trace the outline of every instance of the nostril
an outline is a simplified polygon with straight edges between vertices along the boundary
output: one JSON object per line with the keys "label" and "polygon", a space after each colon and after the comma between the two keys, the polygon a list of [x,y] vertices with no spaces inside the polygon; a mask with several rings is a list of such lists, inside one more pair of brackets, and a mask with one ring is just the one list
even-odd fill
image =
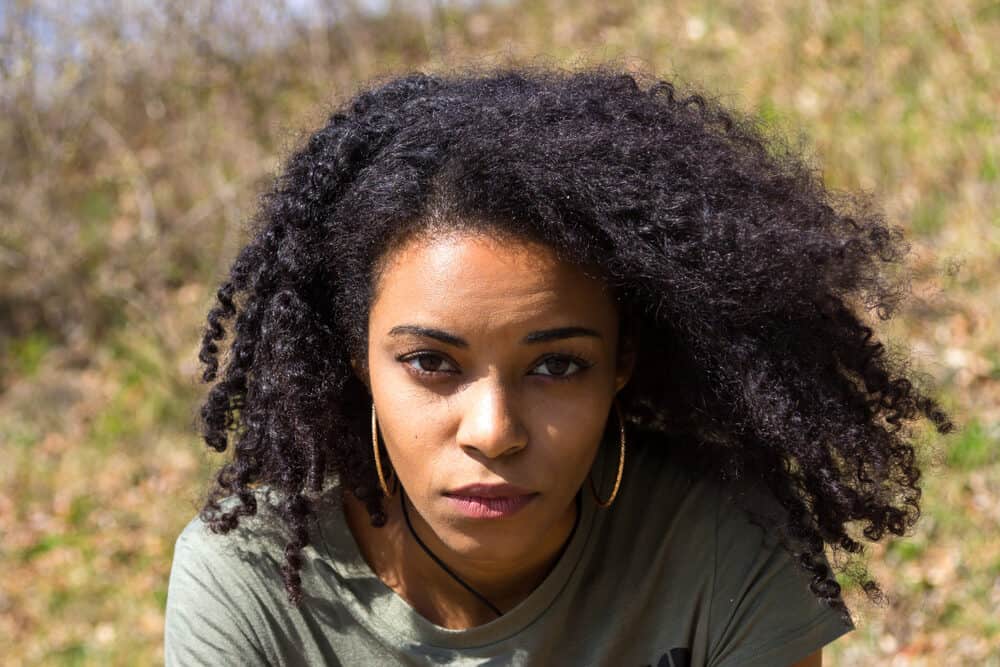
{"label": "nostril", "polygon": [[468,391],[467,396],[470,401],[466,407],[457,436],[458,443],[463,446],[479,450],[485,455],[493,458],[513,450],[522,448],[527,439],[513,395],[502,387],[497,381],[481,383],[477,391]]}

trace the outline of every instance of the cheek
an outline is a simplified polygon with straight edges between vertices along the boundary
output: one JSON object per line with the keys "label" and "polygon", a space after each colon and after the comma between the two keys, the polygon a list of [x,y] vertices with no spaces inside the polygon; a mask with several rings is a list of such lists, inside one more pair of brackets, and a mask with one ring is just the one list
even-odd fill
{"label": "cheek", "polygon": [[[391,383],[373,384],[374,399],[378,408],[378,420],[379,436],[384,443],[394,466],[407,487],[413,492],[432,485],[436,458],[442,454],[440,443],[446,440],[447,423],[444,412],[429,404],[425,396],[402,384]],[[383,460],[383,467],[389,462]]]}
{"label": "cheek", "polygon": [[556,401],[538,402],[532,412],[532,422],[537,425],[535,431],[544,443],[543,454],[564,467],[589,467],[600,443],[605,428],[606,396],[582,396],[573,401]]}
{"label": "cheek", "polygon": [[577,386],[545,393],[541,392],[531,401],[533,422],[542,424],[551,435],[550,440],[561,456],[586,459],[589,464],[599,447],[608,423],[616,419],[612,405],[615,389],[615,379],[609,364],[602,364],[601,373],[593,375]]}

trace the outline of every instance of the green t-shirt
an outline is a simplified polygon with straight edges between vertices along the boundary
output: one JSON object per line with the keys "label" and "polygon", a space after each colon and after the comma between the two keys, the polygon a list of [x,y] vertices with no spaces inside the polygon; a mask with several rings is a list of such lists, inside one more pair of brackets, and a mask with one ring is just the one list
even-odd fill
{"label": "green t-shirt", "polygon": [[[301,574],[304,596],[298,609],[288,604],[280,575],[285,537],[255,517],[226,535],[212,534],[198,518],[191,521],[177,540],[167,597],[165,649],[166,665],[545,665],[608,665],[664,667],[790,665],[854,628],[832,609],[818,602],[808,588],[808,579],[777,541],[731,502],[721,485],[693,477],[652,446],[630,448],[620,493],[610,509],[602,509],[584,492],[579,524],[561,558],[543,582],[515,608],[487,624],[464,630],[442,628],[422,617],[374,574],[358,550],[337,500],[322,503],[314,543],[304,550]],[[756,509],[778,512],[778,504],[765,502]]]}

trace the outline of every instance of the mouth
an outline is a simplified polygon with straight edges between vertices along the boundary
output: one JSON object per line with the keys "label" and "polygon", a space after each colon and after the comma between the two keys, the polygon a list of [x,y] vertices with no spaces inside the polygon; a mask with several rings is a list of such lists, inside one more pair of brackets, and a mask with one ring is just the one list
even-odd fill
{"label": "mouth", "polygon": [[461,514],[470,518],[487,519],[505,518],[512,516],[529,504],[539,495],[535,493],[526,495],[490,497],[464,496],[445,494],[452,507]]}
{"label": "mouth", "polygon": [[507,483],[498,483],[492,484],[480,483],[476,483],[453,489],[445,492],[445,495],[454,496],[486,498],[514,497],[533,494],[533,490]]}

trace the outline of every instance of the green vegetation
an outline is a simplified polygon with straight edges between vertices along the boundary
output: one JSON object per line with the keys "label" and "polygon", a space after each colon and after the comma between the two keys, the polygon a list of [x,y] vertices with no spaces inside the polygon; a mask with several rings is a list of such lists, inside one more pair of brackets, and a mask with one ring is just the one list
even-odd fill
{"label": "green vegetation", "polygon": [[35,375],[45,356],[52,347],[52,340],[43,332],[32,332],[19,339],[15,339],[9,343],[5,356],[10,367],[9,372],[28,377]]}
{"label": "green vegetation", "polygon": [[887,591],[887,605],[873,608],[851,587],[858,630],[832,646],[825,664],[1000,664],[1000,340],[995,317],[1000,308],[1000,144],[1000,9],[992,0],[943,0],[937,3],[664,1],[515,0],[480,4],[398,0],[385,15],[364,14],[352,0],[321,4],[330,15],[305,20],[278,0],[248,4],[238,16],[211,10],[212,3],[123,3],[95,0],[69,18],[52,3],[25,1],[8,5],[0,27],[0,429],[0,659],[3,664],[102,665],[159,663],[163,613],[173,541],[194,513],[206,481],[221,457],[205,454],[195,427],[199,396],[197,347],[211,293],[244,237],[243,225],[281,157],[336,103],[372,77],[415,70],[443,70],[468,62],[574,65],[615,59],[633,71],[704,85],[794,145],[804,144],[831,187],[872,192],[889,219],[906,229],[913,243],[913,298],[881,329],[885,338],[904,343],[963,428],[943,441],[917,432],[918,456],[933,463],[925,476],[924,517],[913,536],[868,549],[871,571]]}
{"label": "green vegetation", "polygon": [[948,465],[960,469],[973,469],[1000,461],[1000,435],[995,431],[991,436],[978,420],[974,420],[960,433],[959,437],[948,453],[947,459]]}

